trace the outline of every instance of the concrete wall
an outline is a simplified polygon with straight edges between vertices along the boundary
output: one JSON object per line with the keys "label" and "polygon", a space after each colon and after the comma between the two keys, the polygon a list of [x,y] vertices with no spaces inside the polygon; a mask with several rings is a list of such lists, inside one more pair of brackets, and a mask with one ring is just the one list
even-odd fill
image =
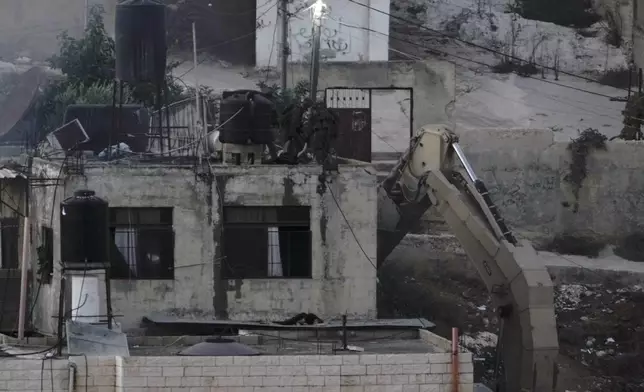
{"label": "concrete wall", "polygon": [[[321,65],[318,90],[323,90],[328,87],[400,87],[413,88],[413,129],[417,129],[422,126],[428,124],[445,122],[449,120],[446,111],[447,106],[455,97],[455,76],[454,65],[448,62],[433,60],[427,60],[420,62],[410,62],[404,61],[336,64],[326,63]],[[295,83],[309,78],[309,69],[308,65],[292,64],[289,70],[289,83]],[[391,113],[390,118],[400,117],[400,107],[395,105],[390,107]],[[402,151],[407,147],[406,143]]]}
{"label": "concrete wall", "polygon": [[225,303],[230,319],[276,319],[290,317],[295,313],[311,311],[323,317],[335,317],[345,313],[354,318],[376,318],[376,270],[362,252],[334,200],[336,198],[365,252],[374,260],[376,251],[376,177],[365,171],[365,167],[342,167],[338,176],[331,179],[327,190],[319,194],[317,187],[320,168],[308,166],[299,168],[271,167],[245,170],[221,168],[220,191],[226,205],[305,205],[311,207],[311,224],[313,251],[312,257],[313,261],[312,279],[253,279],[227,283]]}
{"label": "concrete wall", "polygon": [[[373,9],[342,0],[328,0],[324,2],[329,6],[329,13],[322,23],[321,55],[331,62],[352,62],[387,61],[389,49],[388,43],[389,27],[389,17],[376,9],[389,14],[390,0],[371,0],[364,3]],[[256,66],[277,66],[280,62],[282,50],[281,45],[281,18],[278,14],[278,7],[267,6],[265,0],[257,0],[257,18],[261,26],[270,27],[259,29],[256,38]],[[296,0],[289,3],[289,11],[297,16],[289,18],[289,44],[291,53],[289,62],[310,62],[312,27],[311,11],[307,9],[312,3],[304,0]]]}
{"label": "concrete wall", "polygon": [[[73,36],[80,34],[84,26],[86,0],[4,0],[1,5],[0,20],[0,26],[2,26],[2,40],[0,40],[0,59],[12,60],[19,56],[27,56],[34,59],[42,60],[57,52],[58,46],[57,35],[67,30]],[[116,0],[89,0],[89,5],[98,4],[103,5],[106,11],[105,20],[109,32],[113,31],[114,15]]]}
{"label": "concrete wall", "polygon": [[563,206],[562,202],[569,200],[562,188],[564,176],[568,173],[570,161],[568,142],[555,142],[553,132],[548,130],[475,130],[461,133],[461,141],[468,158],[480,178],[486,183],[505,218],[514,230],[527,237],[551,237],[558,233],[585,234],[615,241],[630,233],[640,232],[644,224],[644,206],[642,196],[644,189],[644,179],[641,175],[641,161],[639,157],[644,153],[644,144],[637,142],[614,141],[608,143],[608,151],[592,152],[588,160],[588,175],[581,188],[578,213],[574,213],[571,209]]}
{"label": "concrete wall", "polygon": [[[155,391],[171,392],[189,390],[203,392],[270,392],[275,391],[296,392],[349,392],[384,391],[390,392],[415,391],[450,391],[451,375],[451,355],[447,353],[430,354],[337,355],[228,357],[77,357],[45,361],[42,371],[43,361],[38,359],[25,360],[15,359],[0,359],[0,390],[15,391],[39,391],[43,379],[43,390],[58,392],[68,391],[69,379],[68,367],[70,362],[76,363],[77,372],[74,380],[78,391],[84,389],[103,392],[134,391],[138,392]],[[460,357],[460,391],[469,392],[473,390],[472,355],[464,352]]]}
{"label": "concrete wall", "polygon": [[[259,166],[247,169],[215,166],[216,180],[211,184],[197,180],[192,168],[165,166],[150,167],[104,166],[86,167],[85,178],[76,176],[65,181],[64,187],[59,188],[53,201],[54,186],[33,189],[31,214],[35,222],[49,224],[53,206],[54,250],[55,270],[53,283],[43,286],[39,299],[35,322],[37,327],[48,332],[55,331],[55,321],[52,317],[57,310],[60,272],[58,263],[60,259],[59,204],[63,196],[71,196],[76,189],[92,189],[114,207],[174,207],[175,255],[175,280],[112,280],[112,303],[115,314],[124,316],[118,319],[127,331],[138,327],[142,316],[156,311],[184,315],[229,317],[235,319],[284,319],[301,312],[313,312],[323,317],[335,317],[345,313],[354,318],[373,318],[376,313],[376,272],[358,246],[331,195],[332,190],[366,253],[375,258],[376,194],[375,177],[360,166],[341,166],[340,175],[330,177],[329,189],[319,194],[316,189],[320,168],[313,166]],[[313,279],[258,279],[224,281],[219,278],[221,219],[219,207],[221,199],[229,205],[269,205],[299,204],[311,207]],[[35,162],[35,173],[55,178],[60,170],[54,165]]]}

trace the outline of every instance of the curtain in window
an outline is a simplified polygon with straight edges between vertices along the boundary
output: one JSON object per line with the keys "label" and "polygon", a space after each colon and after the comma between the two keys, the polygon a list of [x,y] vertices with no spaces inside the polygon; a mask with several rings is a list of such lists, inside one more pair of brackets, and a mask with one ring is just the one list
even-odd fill
{"label": "curtain in window", "polygon": [[281,257],[280,248],[280,244],[279,229],[276,227],[268,227],[268,277],[282,277],[284,273],[283,272],[283,267]]}
{"label": "curtain in window", "polygon": [[137,272],[137,234],[135,229],[131,228],[115,228],[115,243],[124,260],[127,262],[131,276],[138,276]]}

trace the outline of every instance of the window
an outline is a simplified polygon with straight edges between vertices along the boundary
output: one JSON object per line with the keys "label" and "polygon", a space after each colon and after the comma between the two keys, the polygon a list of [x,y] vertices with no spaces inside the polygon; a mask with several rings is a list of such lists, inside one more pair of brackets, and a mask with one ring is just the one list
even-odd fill
{"label": "window", "polygon": [[227,279],[260,278],[311,278],[311,250],[310,207],[244,207],[230,206],[223,209],[224,221],[222,275]]}
{"label": "window", "polygon": [[42,283],[46,284],[50,284],[51,282],[53,271],[53,232],[52,228],[45,226],[41,226],[41,235],[40,239],[41,243],[37,249],[38,265],[38,276]]}
{"label": "window", "polygon": [[110,251],[111,261],[111,276],[115,279],[174,279],[174,238],[172,208],[110,208],[110,230],[112,241],[112,247]]}
{"label": "window", "polygon": [[5,269],[20,269],[19,256],[19,218],[10,217],[12,218],[0,218],[0,268]]}

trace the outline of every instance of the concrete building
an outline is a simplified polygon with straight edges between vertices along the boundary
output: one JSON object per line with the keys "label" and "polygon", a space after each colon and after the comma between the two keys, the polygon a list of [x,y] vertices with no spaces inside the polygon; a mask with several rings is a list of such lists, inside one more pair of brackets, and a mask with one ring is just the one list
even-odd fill
{"label": "concrete building", "polygon": [[[328,12],[322,23],[321,56],[329,62],[377,62],[388,61],[389,45],[389,20],[390,0],[370,0],[362,3],[363,5],[341,0],[327,0]],[[257,19],[263,28],[258,31],[256,39],[256,66],[277,66],[283,49],[279,43],[275,44],[275,37],[281,37],[281,24],[277,6],[270,8],[264,0],[257,0]],[[289,1],[289,11],[296,16],[289,19],[289,32],[290,62],[308,62],[310,58],[312,33],[312,16],[309,7],[313,2],[303,0]]]}
{"label": "concrete building", "polygon": [[[376,270],[367,257],[376,258],[376,178],[364,164],[341,165],[338,174],[331,177],[324,188],[317,181],[322,169],[316,165],[288,166],[234,166],[214,165],[212,180],[196,174],[193,165],[152,164],[143,162],[127,164],[94,162],[86,164],[83,176],[66,176],[56,185],[33,188],[30,211],[35,234],[34,247],[41,243],[40,227],[53,229],[53,274],[51,282],[43,285],[37,303],[34,323],[39,330],[50,333],[55,331],[60,277],[60,202],[78,189],[90,189],[109,203],[112,212],[111,225],[114,241],[112,250],[114,263],[111,287],[113,310],[125,331],[136,330],[145,314],[162,313],[190,317],[212,317],[242,320],[272,320],[285,319],[301,312],[312,312],[323,318],[347,314],[352,318],[367,319],[376,317]],[[33,165],[34,177],[54,179],[61,173],[60,162],[36,160]],[[104,296],[96,302],[103,304]]]}

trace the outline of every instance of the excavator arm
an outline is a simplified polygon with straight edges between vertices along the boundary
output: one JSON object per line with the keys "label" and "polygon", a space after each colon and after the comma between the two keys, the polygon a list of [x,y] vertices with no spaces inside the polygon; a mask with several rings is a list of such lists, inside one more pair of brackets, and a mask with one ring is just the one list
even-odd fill
{"label": "excavator arm", "polygon": [[431,206],[441,215],[473,263],[488,290],[501,321],[499,339],[503,369],[502,383],[505,392],[553,392],[556,382],[556,358],[558,354],[558,343],[555,319],[553,284],[544,264],[529,243],[519,243],[507,227],[484,184],[476,175],[459,145],[457,136],[444,126],[425,126],[412,141],[409,148],[380,188],[379,224],[384,232],[379,237],[382,246],[379,253],[380,262]]}

